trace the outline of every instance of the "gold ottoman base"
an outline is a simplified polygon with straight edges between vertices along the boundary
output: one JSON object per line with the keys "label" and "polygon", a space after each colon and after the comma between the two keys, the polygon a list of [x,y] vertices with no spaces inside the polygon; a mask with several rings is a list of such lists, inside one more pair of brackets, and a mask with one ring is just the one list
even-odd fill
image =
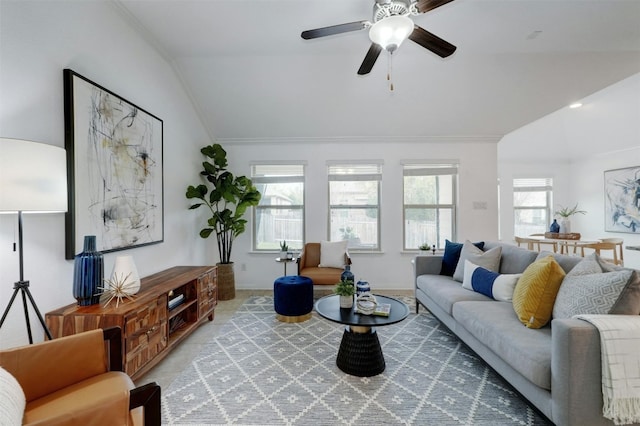
{"label": "gold ottoman base", "polygon": [[294,323],[303,322],[308,320],[311,318],[312,314],[311,312],[308,313],[303,315],[295,316],[289,316],[278,314],[276,314],[276,319],[277,319],[282,322],[289,323]]}

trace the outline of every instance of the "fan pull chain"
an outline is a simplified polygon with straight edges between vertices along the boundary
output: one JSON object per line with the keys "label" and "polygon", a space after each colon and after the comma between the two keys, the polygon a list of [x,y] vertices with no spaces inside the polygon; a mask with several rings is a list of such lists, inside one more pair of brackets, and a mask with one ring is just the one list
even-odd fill
{"label": "fan pull chain", "polygon": [[389,82],[389,87],[390,91],[394,91],[394,85],[392,79],[392,70],[393,72],[392,63],[392,58],[393,52],[389,50],[388,57],[388,66],[387,79]]}

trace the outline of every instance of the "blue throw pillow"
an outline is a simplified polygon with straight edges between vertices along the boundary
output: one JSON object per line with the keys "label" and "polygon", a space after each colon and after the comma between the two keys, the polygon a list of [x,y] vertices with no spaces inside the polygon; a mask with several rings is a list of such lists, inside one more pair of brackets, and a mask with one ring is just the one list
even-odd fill
{"label": "blue throw pillow", "polygon": [[511,301],[513,298],[513,293],[518,280],[523,274],[500,274],[476,265],[466,259],[465,263],[463,288],[477,292],[496,300],[505,301]]}
{"label": "blue throw pillow", "polygon": [[[453,276],[457,266],[461,253],[463,247],[463,243],[455,243],[445,240],[445,247],[440,275]],[[477,242],[472,244],[476,245],[475,246],[482,250],[484,247],[485,242]]]}

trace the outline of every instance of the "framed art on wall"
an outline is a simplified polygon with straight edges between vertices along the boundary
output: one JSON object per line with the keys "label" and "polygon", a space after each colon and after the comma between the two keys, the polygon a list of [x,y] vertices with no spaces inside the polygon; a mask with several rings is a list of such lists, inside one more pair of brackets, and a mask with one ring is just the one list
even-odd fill
{"label": "framed art on wall", "polygon": [[163,196],[163,121],[119,96],[69,69],[64,69],[64,80],[65,148],[67,152],[68,194],[69,205],[66,220],[66,259],[72,259],[81,249],[84,235],[96,235],[97,251],[108,252],[163,242],[164,237]]}
{"label": "framed art on wall", "polygon": [[604,171],[605,197],[605,231],[614,232],[640,233],[640,166]]}

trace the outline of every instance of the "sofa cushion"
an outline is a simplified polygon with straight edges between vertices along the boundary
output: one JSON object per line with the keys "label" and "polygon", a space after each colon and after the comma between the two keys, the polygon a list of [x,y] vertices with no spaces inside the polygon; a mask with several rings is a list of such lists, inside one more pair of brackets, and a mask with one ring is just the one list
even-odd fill
{"label": "sofa cushion", "polygon": [[496,300],[505,301],[511,301],[516,283],[522,274],[501,274],[489,270],[474,264],[466,259],[464,273],[463,288],[481,293]]}
{"label": "sofa cushion", "polygon": [[23,416],[26,404],[26,397],[18,381],[7,371],[0,366],[0,424],[14,425],[18,425],[22,424]]}
{"label": "sofa cushion", "polygon": [[[440,275],[453,276],[460,257],[461,252],[463,247],[463,243],[454,243],[448,240],[445,240],[445,247]],[[475,242],[474,245],[480,249],[483,249],[484,245],[484,242]]]}
{"label": "sofa cushion", "polygon": [[487,250],[499,246],[503,247],[502,248],[500,267],[498,272],[505,274],[516,274],[521,273],[532,263],[536,260],[538,253],[533,251],[511,245],[494,242],[486,242],[484,248]]}
{"label": "sofa cushion", "polygon": [[565,255],[546,251],[541,251],[543,252],[538,253],[535,260],[539,260],[551,255],[564,271],[566,273],[570,272],[583,258],[582,257]]}
{"label": "sofa cushion", "polygon": [[465,261],[468,260],[477,265],[489,270],[497,272],[499,270],[502,248],[503,247],[495,247],[485,252],[478,248],[469,241],[466,241],[463,246],[457,266],[453,276],[454,280],[462,282],[464,278],[464,273]]}
{"label": "sofa cushion", "polygon": [[344,270],[337,268],[331,268],[309,267],[300,269],[299,275],[311,278],[315,286],[316,285],[333,285],[340,281],[341,274]]}
{"label": "sofa cushion", "polygon": [[465,289],[457,282],[450,277],[438,275],[422,275],[417,278],[416,283],[417,287],[424,292],[442,309],[451,315],[453,306],[456,302],[463,301],[493,301],[493,299],[479,293],[469,291]]}
{"label": "sofa cushion", "polygon": [[344,241],[331,242],[327,241],[321,241],[320,258],[320,263],[317,267],[339,268],[343,268],[345,264],[345,257],[348,241],[344,240]]}
{"label": "sofa cushion", "polygon": [[533,330],[524,329],[509,302],[494,302],[489,303],[469,302],[460,302],[455,304],[453,308],[453,316],[458,323],[501,358],[515,370],[532,382],[544,389],[551,389],[551,326]]}
{"label": "sofa cushion", "polygon": [[548,256],[531,264],[523,273],[516,286],[513,296],[513,307],[521,322],[528,328],[539,328],[548,323],[551,318],[554,302],[559,288],[565,275],[564,271],[552,256]]}

